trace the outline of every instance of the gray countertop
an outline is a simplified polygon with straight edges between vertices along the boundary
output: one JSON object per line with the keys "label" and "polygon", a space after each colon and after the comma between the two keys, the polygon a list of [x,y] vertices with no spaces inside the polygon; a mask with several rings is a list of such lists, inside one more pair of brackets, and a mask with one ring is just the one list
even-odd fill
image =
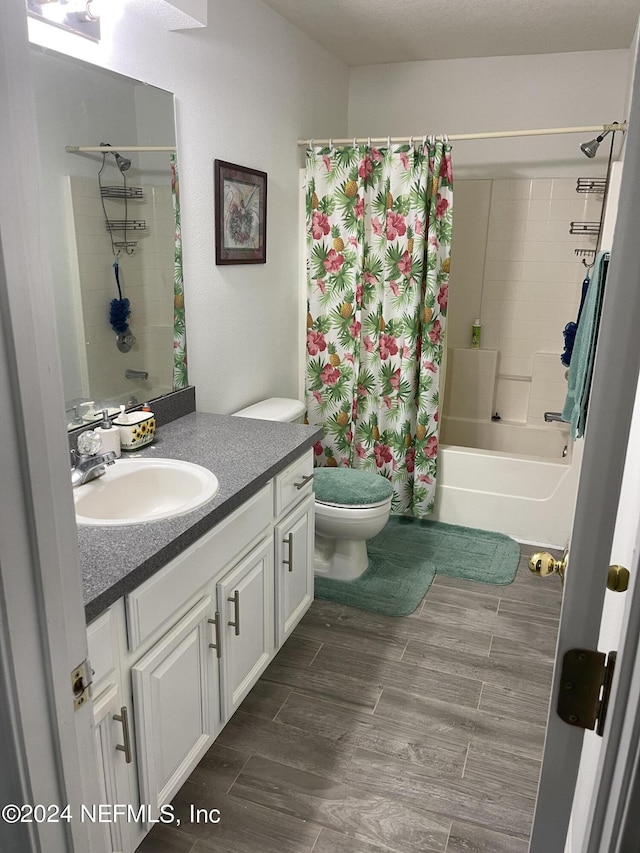
{"label": "gray countertop", "polygon": [[118,599],[138,586],[237,508],[321,437],[321,431],[316,427],[194,412],[159,428],[153,445],[135,454],[142,457],[164,457],[197,463],[211,470],[218,478],[220,485],[219,493],[205,505],[185,515],[146,524],[108,527],[78,525],[79,562],[82,573],[86,622],[91,621]]}

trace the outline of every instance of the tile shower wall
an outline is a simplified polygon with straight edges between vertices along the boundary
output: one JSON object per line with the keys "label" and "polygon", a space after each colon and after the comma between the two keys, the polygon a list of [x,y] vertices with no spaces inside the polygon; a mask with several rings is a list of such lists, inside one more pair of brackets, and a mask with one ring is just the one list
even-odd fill
{"label": "tile shower wall", "polygon": [[482,321],[482,347],[499,351],[495,406],[502,418],[510,421],[540,423],[544,411],[560,409],[565,390],[564,369],[558,360],[563,347],[563,330],[566,323],[576,318],[585,268],[574,252],[575,248],[595,248],[596,237],[569,235],[570,221],[599,221],[603,196],[576,193],[576,179],[566,179],[494,180],[492,185],[487,244],[480,314]]}
{"label": "tile shower wall", "polygon": [[[80,177],[69,177],[69,195],[77,262],[77,278],[75,289],[81,304],[84,321],[84,372],[92,399],[111,399],[122,390],[122,376],[128,368],[148,371],[149,380],[130,380],[130,394],[136,396],[139,402],[172,391],[173,351],[173,274],[174,228],[171,192],[170,186],[144,186],[144,200],[128,200],[128,219],[146,219],[148,230],[132,235],[138,244],[132,255],[120,254],[120,277],[123,293],[131,302],[130,327],[136,337],[136,343],[128,354],[117,349],[109,320],[109,304],[118,295],[113,269],[113,257],[96,179]],[[124,219],[124,200],[104,199],[109,218]]]}

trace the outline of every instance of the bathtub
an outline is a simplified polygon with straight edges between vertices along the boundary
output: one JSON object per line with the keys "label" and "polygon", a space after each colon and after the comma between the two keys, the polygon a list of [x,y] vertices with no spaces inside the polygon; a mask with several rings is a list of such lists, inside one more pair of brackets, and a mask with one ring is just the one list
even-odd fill
{"label": "bathtub", "polygon": [[[430,517],[435,520],[505,533],[519,541],[563,549],[567,545],[572,523],[582,450],[581,443],[575,444],[569,441],[566,429],[549,425],[549,429],[501,422],[477,422],[448,423],[444,417],[438,459],[438,482],[434,514]],[[460,442],[466,437],[473,440],[476,446],[465,446],[450,443],[453,435]]]}

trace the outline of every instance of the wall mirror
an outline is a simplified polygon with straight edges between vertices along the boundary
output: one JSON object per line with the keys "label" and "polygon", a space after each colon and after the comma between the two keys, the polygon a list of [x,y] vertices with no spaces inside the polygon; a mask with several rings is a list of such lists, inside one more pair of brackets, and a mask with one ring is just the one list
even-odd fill
{"label": "wall mirror", "polygon": [[[175,136],[173,94],[69,57],[32,45],[31,56],[41,163],[41,222],[33,224],[45,233],[52,260],[55,309],[63,377],[67,425],[70,429],[96,420],[104,408],[115,414],[121,405],[134,406],[187,386],[178,206],[176,211],[174,158]],[[113,153],[66,151],[67,147],[103,146],[112,145]],[[168,148],[164,151],[134,151],[130,148]]]}

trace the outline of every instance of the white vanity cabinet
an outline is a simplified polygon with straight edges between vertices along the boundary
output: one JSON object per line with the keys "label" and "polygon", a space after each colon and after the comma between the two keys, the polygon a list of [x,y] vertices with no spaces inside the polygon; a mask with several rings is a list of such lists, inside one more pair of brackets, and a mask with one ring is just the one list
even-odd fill
{"label": "white vanity cabinet", "polygon": [[275,569],[276,640],[278,648],[284,643],[313,601],[314,593],[314,497],[312,488],[313,472],[313,454],[309,452],[297,460],[275,478],[274,513],[276,521],[274,533]]}
{"label": "white vanity cabinet", "polygon": [[[275,655],[313,600],[313,458],[311,450],[300,457],[211,530],[88,626],[90,660],[99,666],[94,702],[99,768],[105,802],[143,804],[151,809],[147,819],[153,821],[162,806],[168,804]],[[152,825],[128,824],[105,833],[104,850],[131,853]],[[129,722],[128,743],[132,752],[131,763],[126,763],[122,708]]]}
{"label": "white vanity cabinet", "polygon": [[212,638],[211,629],[213,610],[211,597],[205,596],[158,642],[131,669],[141,801],[151,806],[153,819],[162,805],[170,801],[191,771],[207,750],[219,727],[219,682],[217,657],[211,647]]}
{"label": "white vanity cabinet", "polygon": [[[123,700],[119,685],[110,684],[94,701],[94,734],[95,738],[100,799],[100,804],[131,804],[133,808],[137,808],[138,795],[130,769],[132,761],[129,711]],[[102,836],[101,842],[108,853],[117,853],[131,849],[130,832],[130,824],[125,814],[117,820],[98,822],[94,825]]]}
{"label": "white vanity cabinet", "polygon": [[278,647],[284,643],[313,601],[314,593],[314,495],[309,495],[275,527],[276,625]]}
{"label": "white vanity cabinet", "polygon": [[273,613],[273,545],[270,537],[256,548],[217,584],[218,612],[220,616],[221,654],[220,658],[223,700],[223,722],[227,721],[238,707],[273,657],[274,648]]}
{"label": "white vanity cabinet", "polygon": [[[99,796],[99,803],[87,805],[96,808],[100,805],[130,804],[135,811],[139,806],[139,791],[133,737],[130,698],[123,693],[119,664],[120,656],[120,641],[125,629],[123,601],[119,601],[92,623],[88,628],[88,649],[93,672],[93,712]],[[127,819],[127,815],[122,815],[116,820],[91,822],[96,837],[91,842],[109,853],[131,850],[136,844],[133,839],[135,829]]]}

